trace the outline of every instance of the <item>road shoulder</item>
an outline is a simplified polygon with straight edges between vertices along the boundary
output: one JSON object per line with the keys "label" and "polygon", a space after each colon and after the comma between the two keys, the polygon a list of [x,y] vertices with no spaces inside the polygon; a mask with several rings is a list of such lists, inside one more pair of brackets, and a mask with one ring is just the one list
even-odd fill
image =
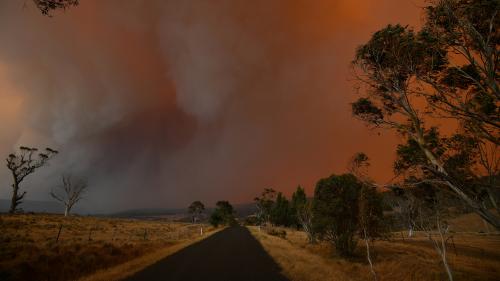
{"label": "road shoulder", "polygon": [[126,278],[167,257],[195,243],[205,239],[225,228],[219,228],[206,233],[202,236],[199,236],[193,239],[179,241],[178,243],[159,249],[153,252],[131,260],[116,266],[98,271],[88,276],[79,279],[78,281],[98,281],[121,280]]}

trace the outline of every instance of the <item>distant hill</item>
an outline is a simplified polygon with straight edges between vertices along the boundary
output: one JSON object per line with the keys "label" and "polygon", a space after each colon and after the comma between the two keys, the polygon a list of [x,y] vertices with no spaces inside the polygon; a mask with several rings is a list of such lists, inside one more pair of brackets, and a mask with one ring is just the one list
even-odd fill
{"label": "distant hill", "polygon": [[[143,208],[139,209],[134,209],[126,210],[114,213],[107,214],[104,216],[110,217],[133,218],[151,219],[158,218],[165,218],[182,221],[188,221],[190,220],[187,208],[178,208],[174,209],[166,208]],[[245,217],[254,214],[257,210],[254,203],[246,203],[244,204],[237,204],[233,205],[236,212],[237,217]],[[213,210],[213,208],[206,208],[204,216],[206,220],[209,216],[209,215]]]}
{"label": "distant hill", "polygon": [[[24,200],[22,204],[18,206],[24,210],[24,212],[51,213],[63,213],[63,208],[59,203],[52,201],[42,201],[28,200]],[[5,213],[9,211],[11,201],[7,199],[0,199],[0,213]]]}
{"label": "distant hill", "polygon": [[[93,214],[99,216],[123,218],[139,218],[144,219],[165,218],[174,220],[189,221],[189,216],[187,208],[141,208],[137,209],[133,209],[110,213]],[[47,201],[25,200],[20,206],[25,212],[46,213],[62,213],[63,209],[61,205],[54,201]],[[254,203],[246,203],[244,204],[237,204],[233,205],[236,212],[237,216],[242,218],[256,213],[257,210]],[[0,199],[0,213],[4,213],[8,212],[10,205],[10,200],[6,199]],[[213,211],[213,208],[208,208],[205,212],[205,218],[208,218],[210,213]],[[87,214],[87,212],[80,212],[77,208],[74,213]]]}
{"label": "distant hill", "polygon": [[183,217],[187,216],[187,209],[179,209],[157,208],[142,208],[140,209],[134,209],[126,210],[114,213],[104,215],[108,217],[129,218],[168,218],[179,219]]}

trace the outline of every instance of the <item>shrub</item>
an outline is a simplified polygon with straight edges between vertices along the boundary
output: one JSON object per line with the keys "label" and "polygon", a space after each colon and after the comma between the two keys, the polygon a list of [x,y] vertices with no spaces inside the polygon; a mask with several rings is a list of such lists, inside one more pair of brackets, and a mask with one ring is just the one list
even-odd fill
{"label": "shrub", "polygon": [[351,256],[355,249],[357,243],[355,236],[358,229],[358,201],[359,195],[362,185],[352,174],[344,174],[339,176],[335,175],[322,179],[317,184],[315,190],[313,212],[314,214],[313,227],[316,233],[318,233],[320,239],[331,242],[341,256]]}
{"label": "shrub", "polygon": [[266,233],[270,235],[279,237],[283,239],[286,239],[286,236],[287,234],[285,230],[273,228],[271,228],[267,230]]}

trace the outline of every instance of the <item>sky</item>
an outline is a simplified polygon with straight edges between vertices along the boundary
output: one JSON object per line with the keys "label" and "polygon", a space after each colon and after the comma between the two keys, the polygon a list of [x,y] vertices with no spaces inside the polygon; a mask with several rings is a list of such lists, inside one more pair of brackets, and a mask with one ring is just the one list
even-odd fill
{"label": "sky", "polygon": [[[391,132],[370,130],[350,113],[350,103],[357,98],[350,66],[356,47],[368,40],[371,34],[389,24],[418,25],[421,21],[422,0],[231,0],[197,1],[81,0],[80,6],[45,17],[28,1],[5,0],[0,3],[0,155],[8,155],[21,145],[43,148],[47,146],[61,151],[50,163],[22,182],[28,200],[50,200],[49,191],[58,185],[62,174],[68,173],[88,179],[89,189],[80,207],[89,212],[109,212],[137,208],[179,208],[199,199],[209,207],[219,200],[241,203],[251,202],[264,188],[271,187],[289,196],[300,183],[311,196],[318,179],[345,172],[349,160],[355,152],[364,151],[371,159],[370,175],[378,182],[387,182],[393,177],[392,168],[398,137]],[[10,172],[4,167],[0,172],[0,198],[11,198]]]}

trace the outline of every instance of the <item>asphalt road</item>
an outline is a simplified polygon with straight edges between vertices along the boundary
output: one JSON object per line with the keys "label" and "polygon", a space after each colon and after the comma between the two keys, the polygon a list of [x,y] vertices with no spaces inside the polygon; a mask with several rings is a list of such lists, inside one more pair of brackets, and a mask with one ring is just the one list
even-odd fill
{"label": "asphalt road", "polygon": [[287,281],[286,277],[280,274],[280,268],[274,261],[265,251],[260,244],[250,233],[247,228],[238,226],[225,229],[172,255],[165,258],[130,277],[126,281],[241,281]]}

